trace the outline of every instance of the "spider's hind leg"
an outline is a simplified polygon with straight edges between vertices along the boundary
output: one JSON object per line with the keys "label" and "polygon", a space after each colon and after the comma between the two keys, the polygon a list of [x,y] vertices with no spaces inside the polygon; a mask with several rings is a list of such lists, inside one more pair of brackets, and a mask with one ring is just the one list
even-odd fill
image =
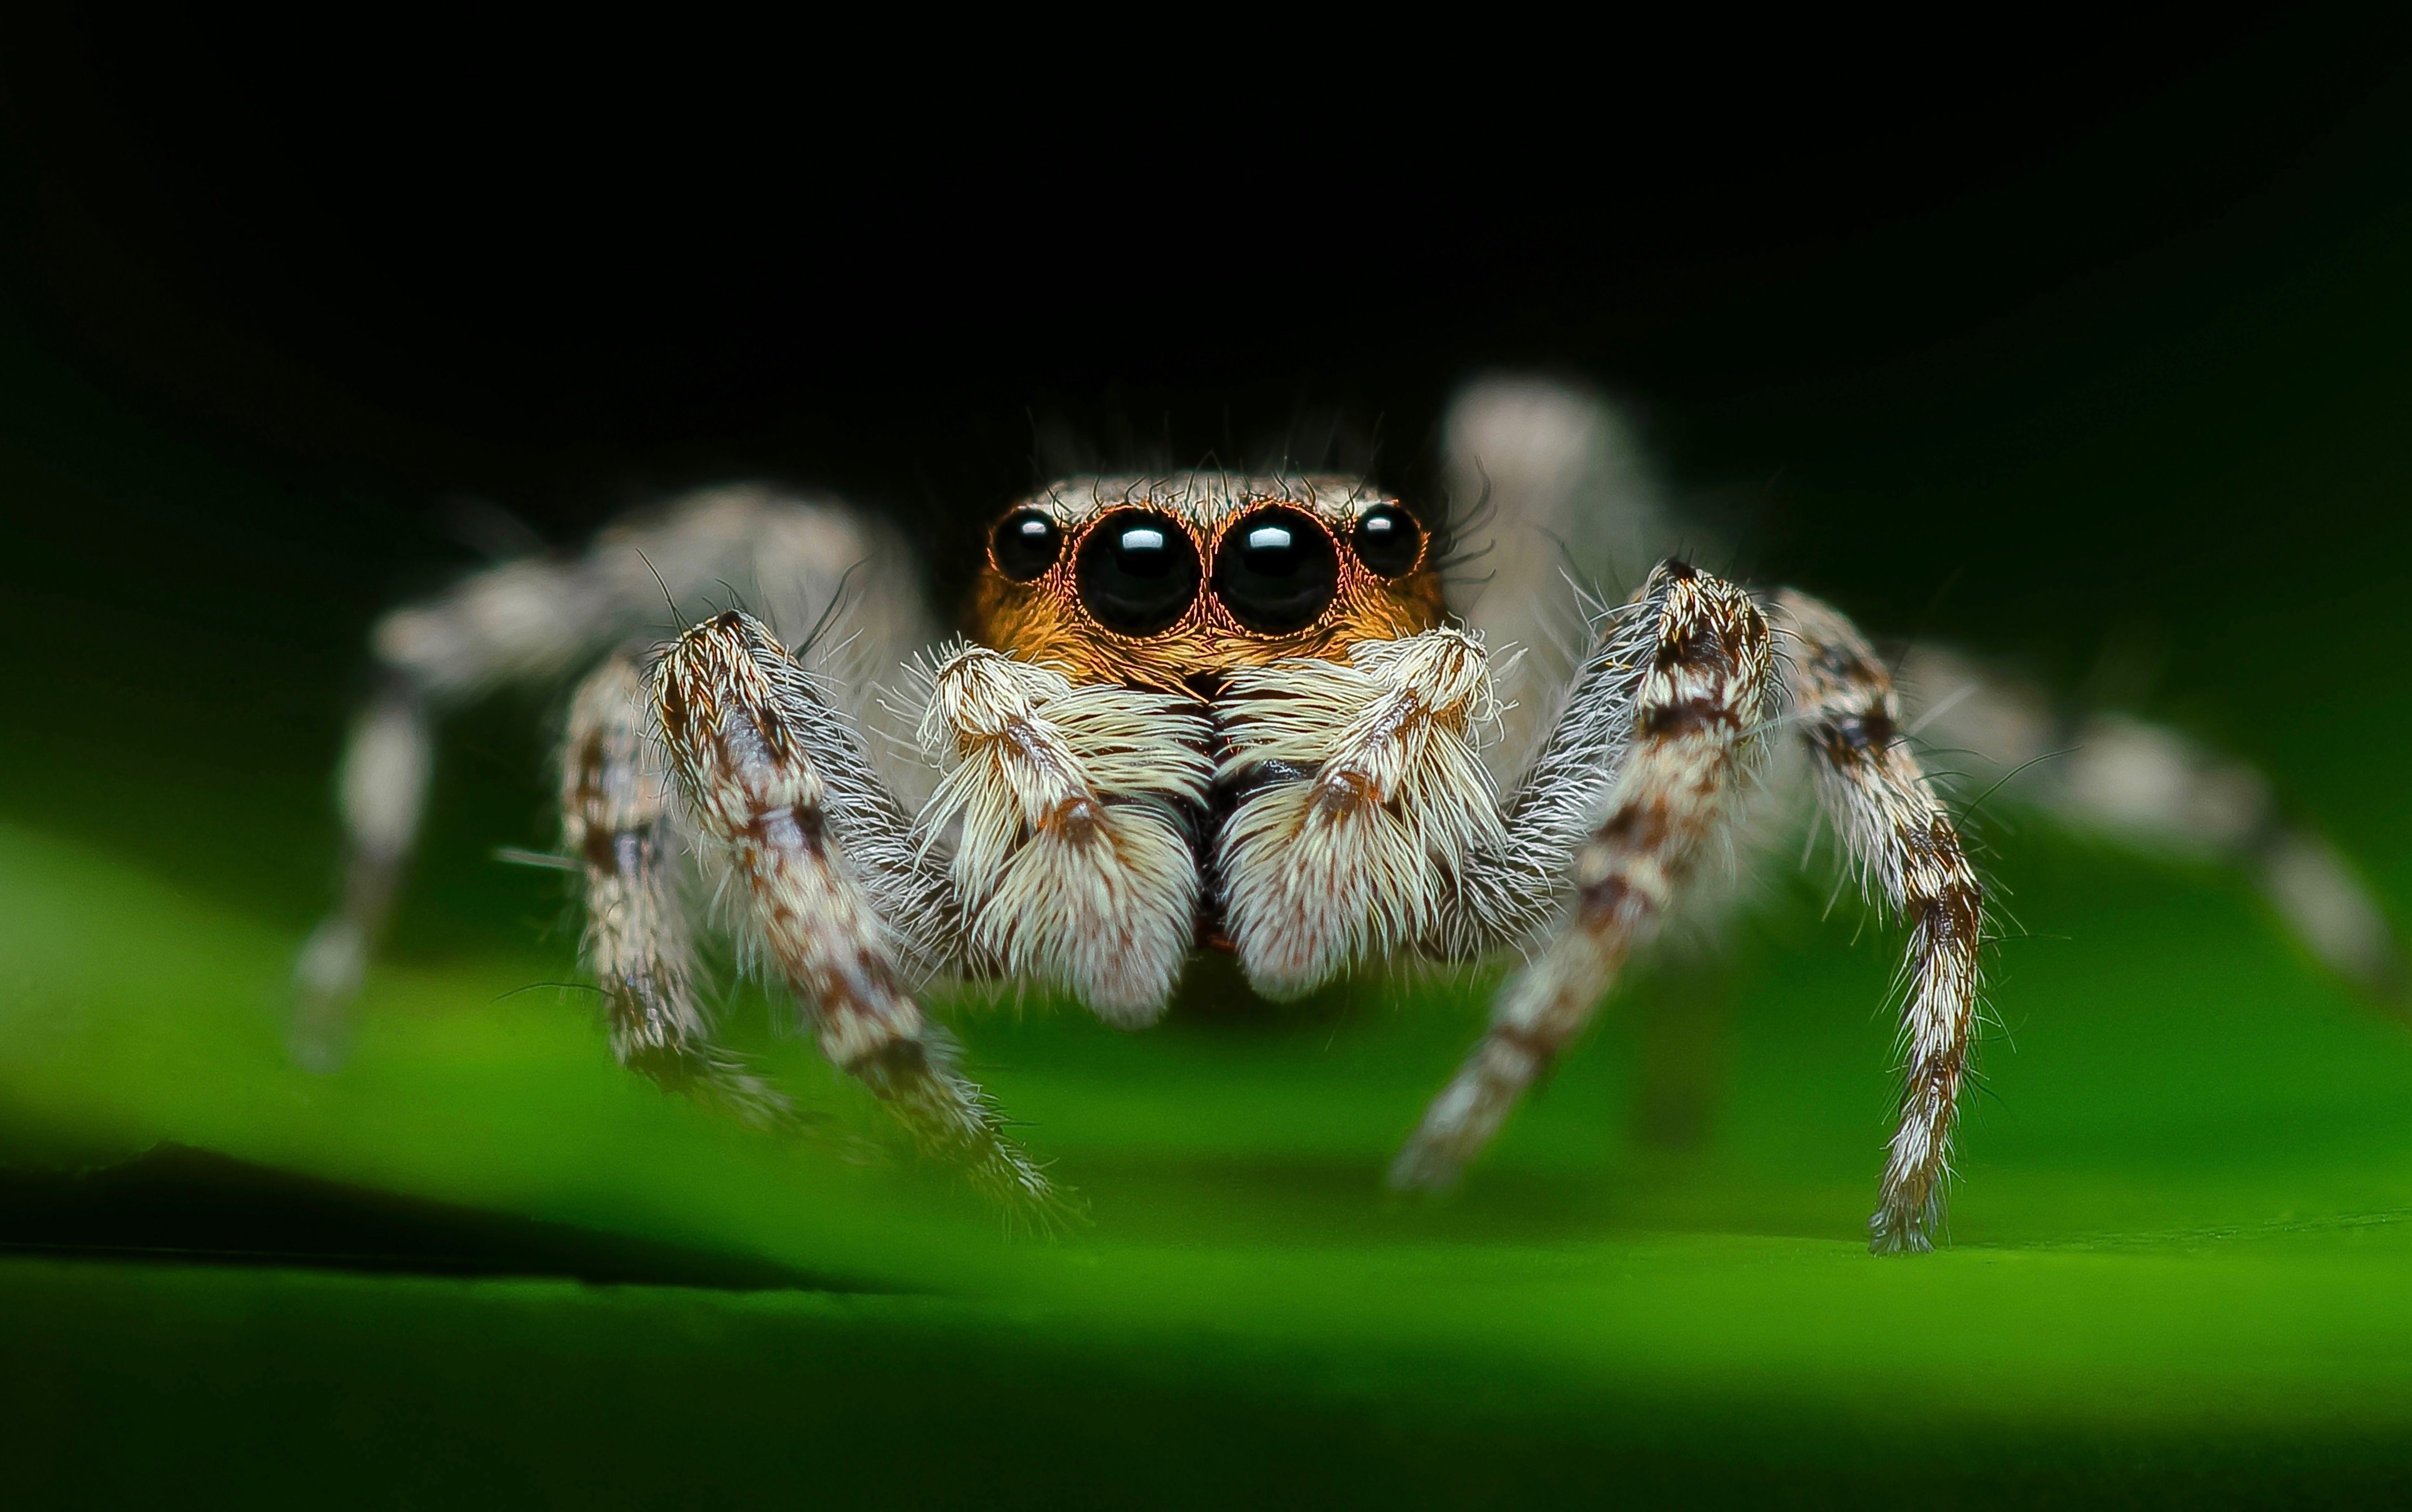
{"label": "spider's hind leg", "polygon": [[395,674],[355,719],[337,776],[337,800],[346,844],[339,905],[315,927],[296,957],[293,968],[294,999],[288,1031],[289,1053],[304,1068],[323,1072],[337,1069],[346,1054],[349,1008],[384,926],[416,836],[429,782],[433,745],[428,699],[414,680]]}
{"label": "spider's hind leg", "polygon": [[2285,807],[2269,778],[2243,760],[2168,727],[2115,712],[2057,712],[2040,692],[1937,646],[1912,646],[1902,665],[1911,727],[1930,748],[1953,750],[1978,791],[2006,804],[2022,804],[2068,828],[2146,852],[2224,866],[2252,881],[2311,956],[2366,998],[2399,1014],[2412,1014],[2412,975],[2386,914],[2337,844]]}

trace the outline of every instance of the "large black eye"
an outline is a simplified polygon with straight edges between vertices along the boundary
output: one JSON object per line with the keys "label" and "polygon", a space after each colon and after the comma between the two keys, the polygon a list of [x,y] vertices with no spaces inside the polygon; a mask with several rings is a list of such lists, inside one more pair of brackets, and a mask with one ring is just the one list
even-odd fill
{"label": "large black eye", "polygon": [[1416,521],[1401,507],[1385,504],[1368,510],[1357,522],[1350,543],[1360,560],[1371,571],[1384,578],[1395,578],[1412,571],[1422,551],[1423,532]]}
{"label": "large black eye", "polygon": [[1267,506],[1245,515],[1227,529],[1217,548],[1213,584],[1218,598],[1241,624],[1258,633],[1282,634],[1304,628],[1320,617],[1334,596],[1338,574],[1337,554],[1329,534],[1310,517],[1287,508]]}
{"label": "large black eye", "polygon": [[992,538],[992,553],[998,571],[1010,580],[1027,583],[1042,576],[1054,565],[1061,549],[1061,531],[1052,518],[1037,509],[1016,510],[996,526]]}
{"label": "large black eye", "polygon": [[1180,620],[1195,597],[1200,576],[1199,558],[1191,540],[1179,522],[1161,513],[1133,510],[1111,513],[1092,527],[1081,545],[1076,566],[1077,586],[1083,605],[1101,626],[1124,635],[1147,636],[1165,630]]}

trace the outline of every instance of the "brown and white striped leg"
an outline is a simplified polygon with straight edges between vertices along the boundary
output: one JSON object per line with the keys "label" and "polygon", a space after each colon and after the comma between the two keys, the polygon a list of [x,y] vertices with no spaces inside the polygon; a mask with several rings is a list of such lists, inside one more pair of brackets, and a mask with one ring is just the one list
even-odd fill
{"label": "brown and white striped leg", "polygon": [[669,1089],[721,1106],[751,1123],[767,1126],[794,1117],[788,1101],[713,1040],[710,1021],[699,1000],[692,934],[678,875],[679,849],[657,756],[645,736],[646,697],[642,680],[631,661],[615,655],[585,680],[573,697],[562,765],[563,844],[582,880],[585,922],[580,947],[581,966],[600,989],[613,1052],[622,1064]]}
{"label": "brown and white striped leg", "polygon": [[[1488,1032],[1453,1081],[1437,1097],[1390,1170],[1394,1188],[1444,1188],[1495,1133],[1518,1099],[1585,1025],[1628,956],[1658,929],[1709,842],[1729,822],[1775,699],[1768,621],[1745,592],[1673,560],[1657,568],[1626,615],[1641,635],[1618,692],[1629,721],[1628,743],[1605,817],[1575,857],[1576,903],[1571,920],[1502,991]],[[1599,711],[1568,708],[1564,720],[1596,719]]]}
{"label": "brown and white striped leg", "polygon": [[1006,1132],[1005,1121],[978,1086],[959,1073],[952,1040],[924,1015],[906,982],[904,960],[914,925],[896,917],[902,889],[917,884],[904,818],[869,780],[862,743],[817,694],[794,658],[761,624],[735,611],[693,627],[665,651],[654,669],[651,696],[672,777],[705,836],[726,846],[755,948],[808,1008],[822,1053],[881,1097],[927,1152],[961,1164],[978,1185],[1014,1205],[1049,1209],[1060,1200],[1040,1167]]}
{"label": "brown and white striped leg", "polygon": [[1791,712],[1815,761],[1819,800],[1869,888],[1911,926],[1902,1026],[1907,1060],[1899,1124],[1890,1145],[1876,1211],[1870,1222],[1872,1249],[1878,1253],[1930,1251],[1941,1219],[1959,1093],[1965,1075],[1981,986],[1983,893],[1947,811],[1934,795],[1901,734],[1899,702],[1884,667],[1847,619],[1822,604],[1788,590],[1774,600],[1778,626],[1792,638],[1787,681]]}

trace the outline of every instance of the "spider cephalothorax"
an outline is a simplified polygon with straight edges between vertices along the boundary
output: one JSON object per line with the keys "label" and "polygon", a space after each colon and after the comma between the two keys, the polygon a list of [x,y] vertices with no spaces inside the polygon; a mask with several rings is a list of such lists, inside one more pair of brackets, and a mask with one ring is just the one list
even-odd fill
{"label": "spider cephalothorax", "polygon": [[1020,503],[994,526],[972,608],[973,636],[983,644],[1031,661],[1060,666],[1081,682],[1111,681],[1169,690],[1210,691],[1233,670],[1298,657],[1343,657],[1350,645],[1426,631],[1440,624],[1445,609],[1429,531],[1399,503],[1358,480],[1336,477],[1263,477],[1177,473],[1155,477],[1069,479]]}
{"label": "spider cephalothorax", "polygon": [[[1544,631],[1559,549],[1651,531],[1610,413],[1562,388],[1508,383],[1473,389],[1449,420],[1451,475],[1494,480],[1505,541],[1483,597],[1441,580],[1430,518],[1352,478],[1188,475],[1067,480],[1007,509],[993,524],[964,639],[928,650],[909,549],[851,509],[740,488],[696,496],[654,521],[607,533],[581,561],[507,563],[379,625],[388,685],[356,727],[342,790],[353,853],[346,907],[315,933],[298,963],[305,1037],[349,996],[419,816],[430,703],[508,679],[581,673],[563,751],[564,861],[582,883],[582,953],[624,1064],[765,1122],[785,1120],[788,1105],[716,1041],[693,954],[700,893],[726,898],[750,960],[798,1000],[825,1054],[884,1098],[919,1139],[1013,1201],[1049,1202],[1052,1190],[919,1006],[921,984],[941,974],[1050,984],[1126,1027],[1153,1021],[1199,945],[1226,946],[1259,992],[1287,998],[1370,960],[1522,954],[1482,1036],[1391,1167],[1396,1185],[1441,1187],[1480,1149],[1718,856],[1757,862],[1742,799],[1781,744],[1876,901],[1905,923],[1903,1094],[1871,1233],[1876,1249],[1924,1249],[1937,1223],[1981,984],[1985,900],[1949,814],[1922,774],[1889,668],[1841,614],[1792,591],[1758,595],[1669,556],[1621,605],[1591,605],[1563,674],[1529,699],[1540,716],[1529,759],[1498,777],[1499,678],[1563,652]],[[2152,726],[2094,719],[2078,756],[2008,791],[2076,824],[2218,856],[2254,872],[2306,940],[2341,973],[2381,991],[2401,978],[2385,926],[2322,842],[2283,823],[2258,777]],[[1925,651],[1938,743],[1997,751],[2007,783],[2059,740],[2037,699]],[[861,727],[901,675],[934,792],[909,807],[910,774],[885,767]],[[749,600],[663,639],[662,595],[689,600],[731,584]],[[791,646],[865,565],[839,630]],[[1516,664],[1506,639],[1539,639],[1544,656]]]}

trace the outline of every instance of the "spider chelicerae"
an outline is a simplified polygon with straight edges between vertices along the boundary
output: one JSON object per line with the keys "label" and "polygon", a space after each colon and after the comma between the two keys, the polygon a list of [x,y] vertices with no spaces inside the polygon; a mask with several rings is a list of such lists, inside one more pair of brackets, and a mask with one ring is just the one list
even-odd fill
{"label": "spider chelicerae", "polygon": [[[913,552],[888,526],[841,505],[748,487],[707,492],[604,533],[582,556],[507,561],[377,624],[383,686],[355,726],[339,784],[351,856],[344,900],[298,961],[297,1045],[323,1053],[360,977],[419,820],[434,712],[504,683],[576,679],[562,756],[563,859],[583,885],[582,967],[600,990],[614,1051],[632,1069],[767,1123],[794,1110],[715,1036],[697,960],[702,897],[716,890],[747,958],[799,1002],[825,1056],[883,1098],[919,1143],[1011,1202],[1050,1205],[1057,1194],[919,1005],[919,987],[944,975],[1049,984],[1125,1028],[1156,1020],[1194,950],[1228,949],[1257,993],[1290,999],[1367,961],[1522,953],[1483,1034],[1390,1167],[1396,1187],[1446,1187],[1589,1020],[1627,962],[1685,906],[1719,911],[1718,868],[1757,866],[1808,791],[1876,901],[1905,926],[1903,1090],[1870,1231],[1876,1251],[1926,1250],[1936,1234],[1982,988],[1986,893],[1912,741],[1956,749],[1963,771],[2065,822],[2245,870],[2325,964],[2376,995],[2401,981],[2393,938],[2331,845],[2285,820],[2258,775],[2166,729],[2113,714],[2060,714],[2031,691],[1931,647],[1907,652],[1902,680],[1842,614],[1792,590],[1758,594],[1661,550],[1676,535],[1615,411],[1581,389],[1496,378],[1462,392],[1444,426],[1447,477],[1493,506],[1489,572],[1445,578],[1435,519],[1355,477],[1208,472],[1067,478],[1014,505],[993,525],[967,618],[973,633],[933,646]],[[1566,557],[1596,573],[1647,567],[1621,603],[1581,597],[1561,579]],[[732,584],[747,603],[681,630],[667,612]]]}

